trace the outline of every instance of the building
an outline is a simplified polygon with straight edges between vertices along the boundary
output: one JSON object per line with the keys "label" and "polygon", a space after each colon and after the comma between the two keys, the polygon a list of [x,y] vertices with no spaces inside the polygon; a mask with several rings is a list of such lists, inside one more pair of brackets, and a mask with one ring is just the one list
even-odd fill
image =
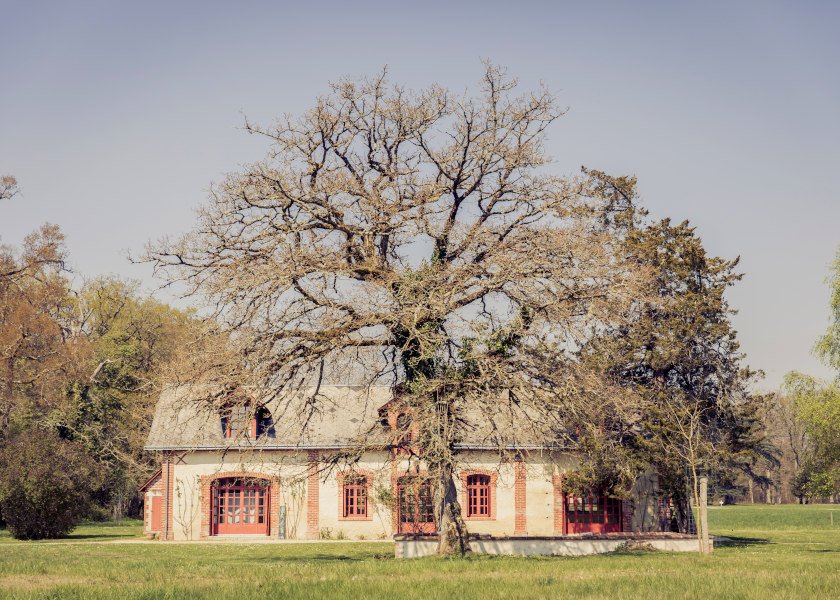
{"label": "building", "polygon": [[[423,479],[422,466],[389,450],[367,451],[352,468],[338,464],[329,468],[322,459],[355,445],[360,438],[382,435],[384,440],[398,416],[390,410],[391,386],[332,385],[319,387],[319,410],[313,412],[306,393],[257,405],[240,404],[229,410],[213,410],[198,402],[188,386],[165,389],[158,403],[145,450],[160,454],[162,468],[141,488],[145,496],[145,532],[169,540],[197,540],[220,536],[244,536],[298,538],[379,539],[402,533],[434,533],[431,487]],[[573,453],[536,442],[505,448],[510,459],[500,460],[500,446],[507,445],[504,439],[483,434],[479,423],[459,449],[464,463],[457,479],[462,509],[471,533],[499,536],[554,536],[583,533],[610,533],[661,530],[661,504],[653,492],[652,477],[638,482],[629,499],[612,498],[597,490],[579,496],[564,490],[564,476],[579,462]],[[516,425],[496,422],[494,432]]]}

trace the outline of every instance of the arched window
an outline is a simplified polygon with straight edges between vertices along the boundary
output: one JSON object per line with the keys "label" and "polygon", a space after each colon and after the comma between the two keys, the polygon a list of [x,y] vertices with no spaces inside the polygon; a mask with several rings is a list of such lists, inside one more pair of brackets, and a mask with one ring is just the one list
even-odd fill
{"label": "arched window", "polygon": [[395,439],[395,445],[409,445],[416,439],[416,430],[414,426],[412,415],[403,411],[402,413],[397,414],[394,424],[394,429],[396,434]]}
{"label": "arched window", "polygon": [[368,478],[364,475],[353,473],[349,473],[343,476],[341,489],[342,507],[342,517],[348,519],[365,519],[368,515]]}
{"label": "arched window", "polygon": [[242,437],[256,439],[263,436],[274,437],[274,424],[270,413],[266,407],[260,406],[256,408],[249,402],[224,407],[221,412],[221,426],[224,437],[234,439]]}
{"label": "arched window", "polygon": [[491,476],[484,474],[473,474],[467,476],[467,517],[491,517]]}

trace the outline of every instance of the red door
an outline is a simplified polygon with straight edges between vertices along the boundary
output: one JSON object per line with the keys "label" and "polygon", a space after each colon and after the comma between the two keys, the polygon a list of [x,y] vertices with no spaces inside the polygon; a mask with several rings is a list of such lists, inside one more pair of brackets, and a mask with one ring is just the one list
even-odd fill
{"label": "red door", "polygon": [[155,532],[160,532],[162,529],[162,512],[161,508],[162,500],[162,496],[158,495],[153,496],[148,496],[151,501],[151,512],[150,531]]}
{"label": "red door", "polygon": [[268,485],[260,481],[233,479],[223,479],[216,482],[213,493],[213,534],[258,534],[267,535],[269,531]]}
{"label": "red door", "polygon": [[577,495],[565,494],[564,499],[566,530],[569,534],[582,533],[609,533],[622,531],[621,499],[612,498],[594,490],[588,494]]}
{"label": "red door", "polygon": [[436,532],[436,526],[434,520],[433,498],[429,481],[415,476],[406,476],[398,479],[398,533],[416,533],[431,534]]}

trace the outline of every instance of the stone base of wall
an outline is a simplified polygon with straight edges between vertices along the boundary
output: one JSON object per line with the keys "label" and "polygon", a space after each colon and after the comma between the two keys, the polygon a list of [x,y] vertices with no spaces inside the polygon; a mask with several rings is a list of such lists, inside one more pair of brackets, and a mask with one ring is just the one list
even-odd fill
{"label": "stone base of wall", "polygon": [[[629,547],[675,552],[699,552],[698,543],[696,536],[674,534],[618,534],[600,536],[524,537],[496,538],[484,536],[469,540],[473,552],[486,554],[524,556],[544,555],[557,556],[579,556],[612,552]],[[395,558],[414,558],[435,555],[438,542],[437,536],[395,536]]]}

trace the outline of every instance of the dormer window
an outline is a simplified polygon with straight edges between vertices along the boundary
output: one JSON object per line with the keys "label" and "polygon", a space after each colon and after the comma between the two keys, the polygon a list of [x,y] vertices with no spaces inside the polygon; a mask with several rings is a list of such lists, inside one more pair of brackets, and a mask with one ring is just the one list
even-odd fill
{"label": "dormer window", "polygon": [[243,438],[256,439],[266,435],[272,436],[274,428],[270,412],[263,406],[255,407],[249,402],[223,408],[221,416],[221,426],[224,437],[230,439]]}
{"label": "dormer window", "polygon": [[407,444],[413,442],[416,436],[413,420],[410,414],[404,412],[398,414],[395,420],[395,430],[397,435],[396,440],[396,444],[399,445]]}

